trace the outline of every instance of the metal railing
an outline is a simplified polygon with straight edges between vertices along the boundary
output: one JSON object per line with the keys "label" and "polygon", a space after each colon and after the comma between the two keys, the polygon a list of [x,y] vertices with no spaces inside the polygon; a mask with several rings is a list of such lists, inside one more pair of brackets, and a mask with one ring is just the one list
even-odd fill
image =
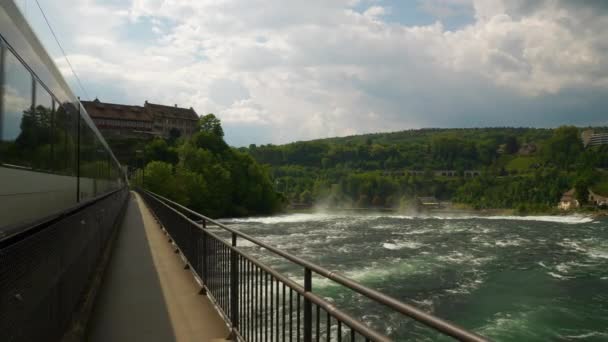
{"label": "metal railing", "polygon": [[[248,341],[339,341],[343,339],[353,341],[392,341],[389,337],[372,329],[335,306],[330,302],[314,293],[312,281],[313,272],[319,275],[425,325],[444,335],[463,341],[481,342],[487,339],[360,284],[343,276],[269,245],[257,239],[200,214],[162,196],[140,189],[140,193],[177,247],[176,252],[181,252],[185,259],[186,264],[203,287],[202,291],[210,296],[232,329],[232,338]],[[303,268],[304,287],[251,256],[237,247],[238,239],[246,240]],[[210,224],[216,226],[230,234],[230,241],[226,241],[209,229]]]}
{"label": "metal railing", "polygon": [[47,220],[20,229],[0,240],[0,340],[9,342],[22,341],[58,341],[72,322],[73,316],[84,300],[85,291],[95,273],[100,257],[104,251],[117,223],[128,195],[127,189],[120,189],[81,204]]}

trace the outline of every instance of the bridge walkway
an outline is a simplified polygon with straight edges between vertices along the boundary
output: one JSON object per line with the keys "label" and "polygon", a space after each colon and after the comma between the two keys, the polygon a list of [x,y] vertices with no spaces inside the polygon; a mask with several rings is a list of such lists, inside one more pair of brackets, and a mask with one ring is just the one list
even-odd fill
{"label": "bridge walkway", "polygon": [[153,341],[213,341],[225,340],[229,333],[225,324],[207,297],[198,294],[199,286],[181,261],[140,196],[132,192],[122,225],[120,229],[90,318],[86,340],[92,342]]}

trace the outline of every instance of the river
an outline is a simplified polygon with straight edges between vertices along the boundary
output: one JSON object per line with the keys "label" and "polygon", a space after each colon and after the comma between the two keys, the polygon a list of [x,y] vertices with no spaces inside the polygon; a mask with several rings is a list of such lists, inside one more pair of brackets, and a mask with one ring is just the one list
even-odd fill
{"label": "river", "polygon": [[[223,220],[227,223],[272,245],[325,267],[342,273],[355,280],[495,340],[502,341],[608,341],[608,221],[579,216],[538,216],[532,217],[486,216],[437,216],[421,217],[381,214],[300,213],[279,216]],[[314,291],[334,302],[396,340],[433,340],[437,337],[426,328],[361,298],[329,281],[315,278],[313,282]],[[240,243],[245,250],[302,283],[302,269],[286,263],[249,243]]]}

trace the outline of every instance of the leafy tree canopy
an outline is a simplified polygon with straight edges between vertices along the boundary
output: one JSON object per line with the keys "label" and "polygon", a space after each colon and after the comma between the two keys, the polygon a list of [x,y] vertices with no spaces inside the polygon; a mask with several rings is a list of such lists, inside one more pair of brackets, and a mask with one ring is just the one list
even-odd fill
{"label": "leafy tree canopy", "polygon": [[210,113],[201,117],[199,120],[199,128],[201,132],[208,133],[214,135],[218,137],[223,137],[224,133],[220,121],[214,114]]}

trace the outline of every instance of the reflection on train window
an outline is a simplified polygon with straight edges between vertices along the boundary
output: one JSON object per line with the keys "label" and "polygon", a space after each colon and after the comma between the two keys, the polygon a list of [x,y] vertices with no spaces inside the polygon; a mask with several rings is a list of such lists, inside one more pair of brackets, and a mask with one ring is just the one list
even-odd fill
{"label": "reflection on train window", "polygon": [[22,152],[27,156],[31,156],[32,167],[39,170],[52,170],[52,158],[53,146],[51,125],[53,120],[53,102],[52,98],[38,82],[35,87],[35,100],[34,111],[23,116],[22,125]]}
{"label": "reflection on train window", "polygon": [[28,70],[21,63],[11,52],[7,52],[5,58],[4,73],[4,97],[2,102],[3,110],[0,154],[1,162],[7,164],[12,164],[25,167],[31,167],[30,156],[26,155],[29,143],[28,140],[31,135],[23,130],[28,128],[28,122],[33,115],[32,108],[32,77]]}
{"label": "reflection on train window", "polygon": [[99,178],[99,166],[97,162],[97,158],[100,150],[97,145],[96,137],[94,133],[84,120],[80,120],[80,144],[79,148],[80,152],[80,182],[81,198],[86,198],[93,197],[98,191],[97,189],[98,185],[97,178]]}
{"label": "reflection on train window", "polygon": [[63,105],[57,104],[53,119],[53,138],[56,143],[53,147],[53,159],[55,167],[54,170],[58,173],[69,175],[76,175],[76,158],[77,128],[76,123],[78,119],[70,104]]}

